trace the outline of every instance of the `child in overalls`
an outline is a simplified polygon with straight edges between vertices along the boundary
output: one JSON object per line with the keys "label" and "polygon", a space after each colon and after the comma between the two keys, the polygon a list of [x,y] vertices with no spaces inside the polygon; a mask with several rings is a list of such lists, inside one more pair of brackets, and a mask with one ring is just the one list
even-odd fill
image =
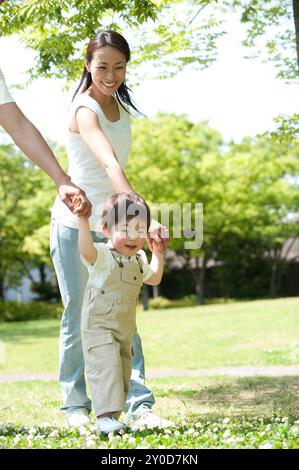
{"label": "child in overalls", "polygon": [[130,193],[113,194],[107,201],[102,216],[102,230],[108,240],[108,243],[93,243],[87,218],[80,218],[78,243],[82,261],[87,266],[89,273],[82,309],[81,331],[86,373],[94,409],[97,419],[97,431],[103,433],[117,432],[127,427],[117,420],[124,407],[129,388],[132,363],[132,340],[136,327],[136,306],[142,284],[158,285],[161,280],[164,264],[164,253],[159,251],[158,244],[154,242],[151,263],[147,264],[146,253],[142,250],[150,224],[150,211],[144,200],[136,194]]}

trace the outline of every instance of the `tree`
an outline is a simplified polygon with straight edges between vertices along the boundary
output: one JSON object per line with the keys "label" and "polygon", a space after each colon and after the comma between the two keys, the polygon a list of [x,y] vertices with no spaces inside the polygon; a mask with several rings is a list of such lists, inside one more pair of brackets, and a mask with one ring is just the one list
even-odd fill
{"label": "tree", "polygon": [[0,198],[1,202],[0,209],[0,299],[3,299],[5,281],[16,284],[24,271],[23,266],[24,253],[22,251],[23,241],[26,235],[30,234],[34,228],[34,217],[31,209],[30,200],[41,186],[40,183],[40,172],[35,168],[11,145],[2,145],[0,148]]}
{"label": "tree", "polygon": [[[162,0],[53,0],[49,2],[45,0],[7,0],[0,6],[0,35],[5,36],[17,33],[25,45],[37,53],[36,61],[30,72],[32,79],[42,76],[64,78],[71,81],[77,79],[82,71],[86,45],[92,36],[100,30],[109,28],[122,32],[132,45],[133,53],[132,65],[147,65],[146,75],[155,70],[155,77],[170,76],[190,64],[198,65],[202,68],[215,59],[216,40],[223,32],[219,30],[219,23],[214,16],[214,8],[210,8],[209,16],[198,26],[193,25],[194,14],[198,9],[198,3],[192,1]],[[200,3],[200,11],[210,3],[205,1]],[[141,80],[141,71],[139,67],[138,76]]]}
{"label": "tree", "polygon": [[[167,114],[161,113],[152,119],[141,119],[136,121],[133,128],[133,145],[130,160],[126,170],[133,187],[153,206],[160,203],[167,204],[176,211],[178,205],[182,211],[184,203],[193,203],[192,220],[194,225],[194,203],[204,203],[204,244],[199,248],[185,249],[184,245],[188,239],[181,231],[179,238],[172,238],[170,247],[185,258],[185,262],[194,277],[194,282],[199,304],[204,302],[204,277],[206,264],[213,254],[213,245],[220,228],[222,216],[220,211],[221,197],[216,175],[221,173],[221,162],[220,149],[222,142],[220,134],[209,127],[207,123],[194,124],[184,115]],[[177,221],[170,216],[170,232],[172,236]],[[197,267],[192,267],[193,261]]]}
{"label": "tree", "polygon": [[248,27],[246,37],[243,42],[243,45],[255,51],[251,57],[257,57],[272,61],[277,68],[279,77],[288,80],[298,80],[299,56],[299,0],[265,0],[261,1],[257,0],[224,0],[222,3],[225,12],[235,12],[240,14],[240,21]]}

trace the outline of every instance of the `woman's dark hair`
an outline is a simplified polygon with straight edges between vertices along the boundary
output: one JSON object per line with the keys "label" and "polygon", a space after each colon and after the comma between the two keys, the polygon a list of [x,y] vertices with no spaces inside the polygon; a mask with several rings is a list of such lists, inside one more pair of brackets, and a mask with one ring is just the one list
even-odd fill
{"label": "woman's dark hair", "polygon": [[[101,47],[106,46],[114,47],[124,54],[127,63],[130,59],[130,49],[128,43],[122,35],[114,31],[104,31],[95,35],[88,44],[86,55],[87,63],[92,60],[93,53]],[[140,112],[133,103],[129,93],[130,90],[124,81],[117,90],[116,97],[121,106],[128,112],[128,111],[123,105],[123,103],[132,107],[135,111]],[[90,86],[92,82],[91,73],[87,71],[86,66],[84,66],[84,70],[79,84],[73,96],[73,101],[80,90],[83,94]]]}
{"label": "woman's dark hair", "polygon": [[131,220],[137,217],[144,221],[146,224],[148,232],[151,221],[151,216],[149,207],[144,199],[136,193],[129,193],[124,192],[120,193],[115,193],[108,197],[102,209],[101,218],[101,222],[109,231],[112,227],[117,225],[124,220],[128,223]]}

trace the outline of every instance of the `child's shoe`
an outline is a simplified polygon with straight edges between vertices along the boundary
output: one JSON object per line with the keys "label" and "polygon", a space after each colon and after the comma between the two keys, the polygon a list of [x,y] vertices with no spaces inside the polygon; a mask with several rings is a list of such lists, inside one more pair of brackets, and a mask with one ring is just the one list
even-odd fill
{"label": "child's shoe", "polygon": [[81,408],[72,412],[66,413],[66,419],[69,426],[69,427],[74,428],[78,428],[82,426],[87,426],[91,424],[90,418],[88,412],[85,408]]}
{"label": "child's shoe", "polygon": [[97,418],[96,426],[99,433],[102,433],[107,435],[110,433],[118,433],[122,430],[124,430],[128,427],[125,424],[118,421],[115,418],[111,417],[104,417],[102,418]]}

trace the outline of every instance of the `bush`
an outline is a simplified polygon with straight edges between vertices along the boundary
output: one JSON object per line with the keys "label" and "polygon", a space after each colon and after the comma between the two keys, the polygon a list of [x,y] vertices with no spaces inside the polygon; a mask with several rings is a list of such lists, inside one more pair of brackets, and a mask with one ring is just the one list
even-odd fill
{"label": "bush", "polygon": [[194,306],[197,304],[196,297],[195,295],[189,295],[191,296],[186,296],[180,299],[172,300],[166,298],[161,296],[156,297],[149,300],[149,308],[152,309],[174,308],[185,307]]}
{"label": "bush", "polygon": [[29,320],[45,319],[56,318],[60,318],[62,313],[63,309],[61,304],[52,304],[44,302],[20,303],[16,302],[0,301],[0,322],[24,321]]}

